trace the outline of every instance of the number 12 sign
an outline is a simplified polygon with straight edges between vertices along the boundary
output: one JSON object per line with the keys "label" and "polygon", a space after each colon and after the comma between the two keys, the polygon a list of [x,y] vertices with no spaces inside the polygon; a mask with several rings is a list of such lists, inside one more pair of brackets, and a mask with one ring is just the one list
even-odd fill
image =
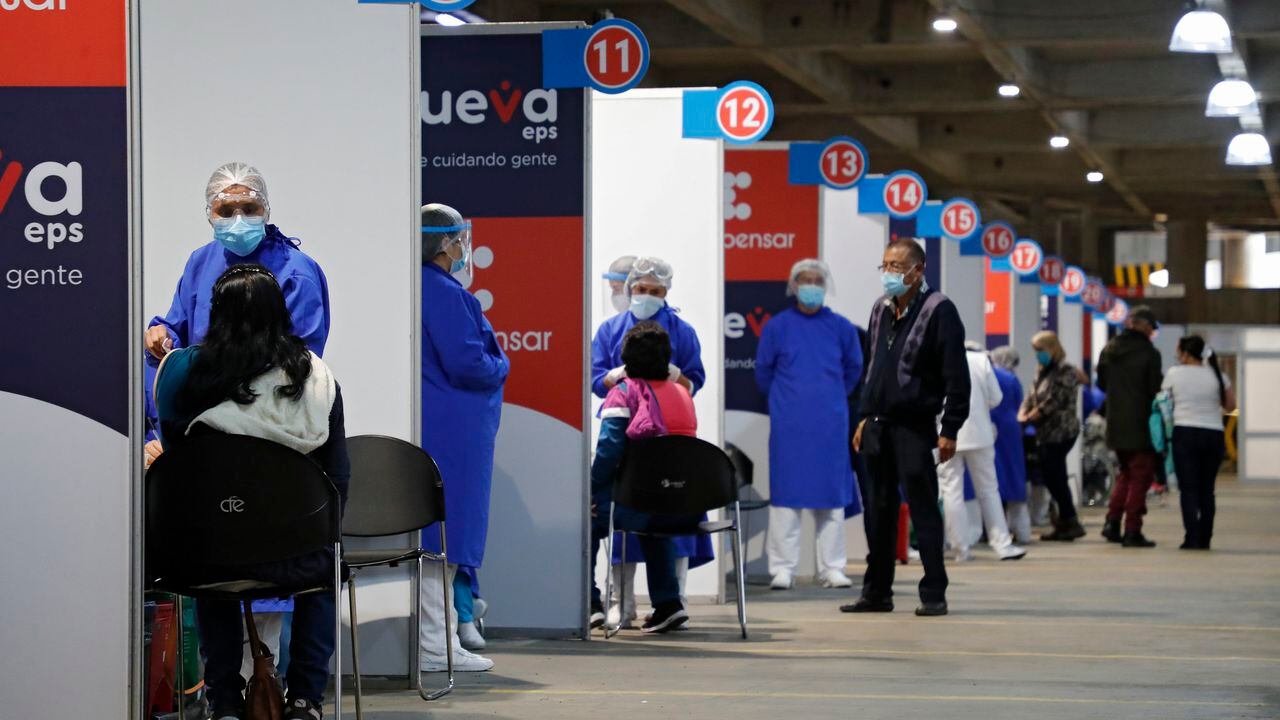
{"label": "number 12 sign", "polygon": [[737,81],[727,86],[722,90],[716,109],[717,124],[723,137],[730,142],[741,144],[753,143],[763,137],[771,128],[774,118],[774,107],[771,97],[763,87],[750,81]]}
{"label": "number 12 sign", "polygon": [[883,202],[890,216],[901,219],[912,217],[923,207],[927,197],[927,188],[923,179],[916,172],[901,170],[893,173],[885,179],[883,193]]}
{"label": "number 12 sign", "polygon": [[1021,239],[1015,244],[1009,257],[1011,266],[1019,275],[1026,276],[1034,274],[1039,270],[1043,259],[1043,252],[1038,243],[1029,239]]}

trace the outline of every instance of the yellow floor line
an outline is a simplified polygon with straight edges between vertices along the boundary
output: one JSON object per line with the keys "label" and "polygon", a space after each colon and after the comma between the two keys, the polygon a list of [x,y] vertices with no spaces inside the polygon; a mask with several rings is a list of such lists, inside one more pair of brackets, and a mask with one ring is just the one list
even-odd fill
{"label": "yellow floor line", "polygon": [[[776,648],[722,645],[715,646],[667,643],[661,643],[663,649],[678,648],[692,650],[722,650],[727,653],[769,656],[794,656],[817,655],[941,657],[1032,658],[1059,659],[1096,661],[1143,661],[1158,662],[1162,661],[1207,663],[1216,662],[1248,662],[1270,664],[1280,664],[1280,657],[1234,656],[1193,656],[1092,653],[1061,653],[1022,651],[917,650],[854,647],[850,648]],[[643,641],[623,641],[620,645],[643,645]]]}
{"label": "yellow floor line", "polygon": [[1020,696],[925,695],[870,693],[766,692],[643,690],[581,690],[474,688],[461,688],[465,692],[505,695],[602,697],[628,696],[670,698],[716,698],[721,697],[763,699],[903,701],[936,702],[973,702],[1130,705],[1177,706],[1269,707],[1264,703],[1225,701],[1177,700],[1142,700],[1107,698],[1083,698]]}
{"label": "yellow floor line", "polygon": [[[1204,631],[1217,632],[1280,633],[1280,627],[1268,626],[1170,624],[1131,622],[1093,621],[1073,621],[965,620],[952,618],[936,625],[942,627],[953,625],[1003,626],[1020,626],[1041,628],[1057,626],[1097,629],[1112,628],[1133,628],[1138,629]],[[792,618],[774,620],[798,626],[810,623],[845,623],[854,622],[861,623],[894,624],[901,622],[901,619],[862,617],[857,618],[841,617],[829,618]],[[721,624],[727,627],[732,624],[726,621]]]}

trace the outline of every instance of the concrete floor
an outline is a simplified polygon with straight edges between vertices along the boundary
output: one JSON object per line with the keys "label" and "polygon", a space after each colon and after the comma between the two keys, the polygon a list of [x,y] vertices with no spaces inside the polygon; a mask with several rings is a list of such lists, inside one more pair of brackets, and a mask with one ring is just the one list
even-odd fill
{"label": "concrete floor", "polygon": [[[1220,482],[1217,536],[1211,553],[1180,552],[1181,528],[1176,495],[1148,515],[1148,534],[1161,544],[1153,550],[1123,549],[1100,540],[1101,512],[1087,508],[1084,519],[1091,535],[1073,544],[1034,543],[1026,560],[1000,563],[985,549],[974,562],[950,567],[950,617],[923,620],[912,615],[920,565],[901,566],[897,578],[898,611],[891,615],[849,616],[835,610],[851,593],[807,586],[785,593],[752,587],[748,599],[751,640],[738,640],[732,606],[693,606],[690,631],[652,638],[628,631],[607,642],[494,641],[486,654],[497,662],[491,673],[462,676],[461,687],[444,701],[428,705],[406,691],[371,691],[365,696],[367,720],[401,720],[429,715],[442,718],[813,718],[904,719],[927,718],[1071,718],[1280,718],[1280,532],[1280,487],[1246,486]],[[863,567],[857,562],[849,568],[856,579]]]}

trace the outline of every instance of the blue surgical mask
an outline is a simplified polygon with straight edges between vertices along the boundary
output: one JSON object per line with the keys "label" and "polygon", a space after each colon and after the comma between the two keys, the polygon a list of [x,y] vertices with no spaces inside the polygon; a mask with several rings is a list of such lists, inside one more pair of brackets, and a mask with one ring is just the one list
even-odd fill
{"label": "blue surgical mask", "polygon": [[248,218],[238,213],[233,219],[218,218],[213,221],[215,239],[229,251],[241,257],[251,254],[259,245],[265,236],[265,217]]}
{"label": "blue surgical mask", "polygon": [[464,244],[462,246],[462,255],[459,259],[451,261],[450,274],[455,274],[463,271],[467,266],[470,256],[470,248]]}
{"label": "blue surgical mask", "polygon": [[800,304],[809,308],[819,308],[824,304],[825,294],[825,287],[814,284],[802,284],[797,287],[796,296]]}
{"label": "blue surgical mask", "polygon": [[1038,363],[1042,366],[1047,366],[1051,364],[1052,360],[1051,354],[1047,351],[1039,350],[1041,351],[1036,351],[1036,358]]}
{"label": "blue surgical mask", "polygon": [[665,306],[665,300],[655,295],[633,295],[631,298],[630,311],[638,320],[646,320],[652,317]]}
{"label": "blue surgical mask", "polygon": [[906,293],[909,288],[904,281],[904,273],[885,271],[881,273],[882,284],[885,292],[889,297],[897,297]]}

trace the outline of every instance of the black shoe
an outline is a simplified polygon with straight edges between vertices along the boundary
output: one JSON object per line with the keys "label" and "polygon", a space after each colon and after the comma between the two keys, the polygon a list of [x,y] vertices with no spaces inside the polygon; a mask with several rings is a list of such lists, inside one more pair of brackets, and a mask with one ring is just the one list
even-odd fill
{"label": "black shoe", "polygon": [[948,614],[948,606],[946,601],[936,601],[932,602],[923,602],[915,611],[915,615],[923,617],[929,617],[944,616]]}
{"label": "black shoe", "polygon": [[[1075,531],[1070,524],[1065,524],[1061,522],[1056,522],[1054,531],[1040,535],[1040,540],[1046,542],[1073,542],[1078,537],[1084,533],[1083,528],[1079,528],[1080,535],[1075,534]],[[1078,521],[1074,526],[1079,527]]]}
{"label": "black shoe", "polygon": [[590,629],[596,629],[604,625],[606,618],[602,603],[593,601],[591,604],[590,621]]}
{"label": "black shoe", "polygon": [[1156,542],[1148,539],[1139,530],[1134,532],[1126,533],[1122,539],[1122,546],[1128,548],[1132,547],[1143,548],[1150,548],[1156,546]]}
{"label": "black shoe", "polygon": [[290,700],[286,704],[285,711],[283,716],[284,720],[322,720],[323,715],[320,707],[307,700],[299,698]]}
{"label": "black shoe", "polygon": [[848,604],[840,606],[840,611],[846,613],[886,613],[894,611],[894,603],[890,600],[873,600],[863,597],[852,604]]}
{"label": "black shoe", "polygon": [[676,629],[688,622],[688,616],[684,609],[676,602],[670,607],[655,610],[641,628],[643,633],[665,633]]}
{"label": "black shoe", "polygon": [[1118,543],[1122,542],[1120,519],[1107,519],[1104,524],[1101,534],[1103,538],[1112,543]]}

